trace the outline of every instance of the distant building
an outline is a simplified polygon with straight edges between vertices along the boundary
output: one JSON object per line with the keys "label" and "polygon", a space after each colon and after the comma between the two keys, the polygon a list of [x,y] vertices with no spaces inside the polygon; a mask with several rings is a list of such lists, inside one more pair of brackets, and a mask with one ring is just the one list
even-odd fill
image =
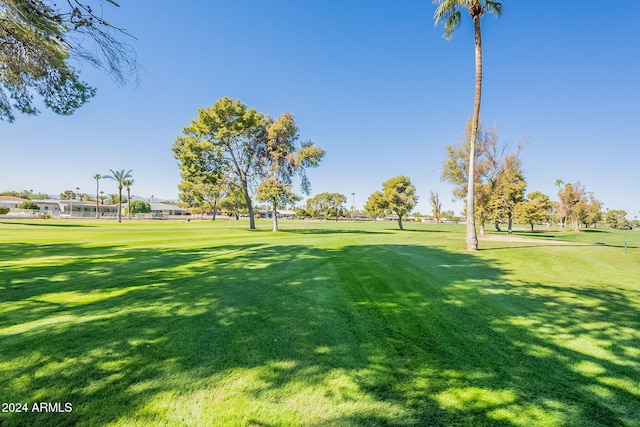
{"label": "distant building", "polygon": [[[46,199],[44,200],[33,200],[40,208],[40,213],[49,214],[53,217],[96,218],[96,201],[65,200],[53,199]],[[106,205],[98,204],[98,210],[100,217],[107,218],[112,218],[117,216],[117,205]]]}
{"label": "distant building", "polygon": [[[40,207],[38,214],[48,215],[52,217],[81,218],[96,218],[96,201],[91,201],[48,199],[31,201]],[[152,213],[136,215],[136,218],[179,218],[191,215],[190,210],[173,205],[162,203],[150,203]],[[18,209],[19,205],[29,200],[11,196],[0,196],[0,206],[7,207],[11,209],[10,213],[16,215],[26,215],[33,214],[33,211],[23,210]],[[118,205],[97,204],[98,213],[100,218],[116,218],[118,213]],[[122,204],[122,215],[125,216],[127,211],[127,203]]]}
{"label": "distant building", "polygon": [[[291,210],[282,209],[278,210],[277,211],[278,218],[289,219],[294,219],[296,216],[295,211]],[[267,218],[273,218],[273,210],[259,210],[258,213],[259,217],[264,219]]]}
{"label": "distant building", "polygon": [[159,203],[153,202],[154,203],[149,203],[151,208],[151,218],[162,218],[179,217],[190,216],[191,214],[190,210],[173,205],[163,203]]}
{"label": "distant building", "polygon": [[27,199],[19,198],[21,197],[9,196],[0,196],[0,206],[5,207],[7,207],[11,209],[16,209],[21,204],[28,201]]}

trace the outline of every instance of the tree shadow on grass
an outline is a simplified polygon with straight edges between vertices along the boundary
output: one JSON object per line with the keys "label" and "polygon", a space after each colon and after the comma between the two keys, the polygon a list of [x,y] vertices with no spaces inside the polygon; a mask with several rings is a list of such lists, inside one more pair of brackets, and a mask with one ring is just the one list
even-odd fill
{"label": "tree shadow on grass", "polygon": [[95,225],[87,224],[81,224],[77,222],[61,223],[53,223],[46,220],[40,219],[35,219],[31,220],[5,221],[0,221],[0,224],[4,224],[14,226],[24,226],[47,227],[65,227],[69,228],[90,227],[95,227]]}
{"label": "tree shadow on grass", "polygon": [[[215,245],[184,250],[93,247],[66,244],[64,250],[78,262],[27,267],[18,272],[2,271],[3,299],[0,305],[0,335],[2,339],[0,394],[2,402],[72,402],[72,413],[0,414],[0,425],[72,425],[117,423],[168,424],[401,426],[416,425],[632,425],[640,416],[638,381],[640,374],[640,320],[637,314],[639,297],[611,287],[583,287],[507,281],[505,268],[468,253],[452,253],[435,246],[387,244],[345,246],[333,249],[301,245]],[[3,254],[40,254],[38,245],[8,244]],[[45,274],[57,281],[40,281]],[[190,415],[187,422],[176,417]]]}
{"label": "tree shadow on grass", "polygon": [[354,234],[374,235],[372,234],[388,234],[390,231],[380,230],[373,230],[351,229],[340,229],[318,228],[306,228],[290,227],[284,226],[279,229],[280,234],[281,233],[319,235],[331,235],[335,234],[339,235]]}

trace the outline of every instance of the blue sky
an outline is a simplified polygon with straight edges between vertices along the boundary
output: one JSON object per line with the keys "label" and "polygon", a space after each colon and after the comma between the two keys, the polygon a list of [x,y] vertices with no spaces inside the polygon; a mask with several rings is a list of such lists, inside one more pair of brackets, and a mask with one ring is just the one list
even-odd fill
{"label": "blue sky", "polygon": [[[104,74],[86,65],[81,66],[83,78],[98,88],[98,95],[71,117],[61,117],[44,110],[38,117],[18,116],[14,123],[1,122],[0,166],[0,191],[29,189],[54,194],[79,187],[81,192],[95,192],[94,173],[107,174],[109,169],[133,169],[135,195],[176,200],[179,172],[170,145],[199,110],[226,96],[236,98],[255,109],[275,117],[286,111],[293,113],[299,125],[301,140],[312,140],[328,152],[320,166],[309,173],[313,194],[324,191],[344,193],[360,209],[370,194],[380,188],[383,181],[402,174],[410,177],[421,197],[417,210],[429,213],[428,191],[438,191],[446,209],[462,210],[462,203],[452,201],[451,186],[439,180],[446,144],[457,144],[472,110],[474,88],[473,31],[468,15],[450,42],[442,38],[442,27],[433,27],[434,5],[428,0],[383,1],[305,0],[143,1],[120,1],[120,9],[105,3],[105,17],[138,38],[131,41],[142,67],[140,86],[117,87]],[[484,69],[482,120],[486,126],[497,125],[503,141],[530,140],[521,156],[529,191],[542,191],[556,198],[555,181],[580,182],[610,209],[626,209],[630,219],[640,215],[640,133],[636,130],[640,111],[640,5],[636,0],[622,0],[604,8],[601,1],[563,2],[528,2],[505,0],[503,17],[483,17]],[[118,192],[113,182],[103,181],[100,186],[107,193]]]}

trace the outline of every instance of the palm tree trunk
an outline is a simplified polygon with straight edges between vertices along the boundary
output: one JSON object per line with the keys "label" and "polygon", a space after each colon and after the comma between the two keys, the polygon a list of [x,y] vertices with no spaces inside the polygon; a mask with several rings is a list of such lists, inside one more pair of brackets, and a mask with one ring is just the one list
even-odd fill
{"label": "palm tree trunk", "polygon": [[131,220],[131,198],[130,187],[127,187],[128,201],[128,219]]}
{"label": "palm tree trunk", "polygon": [[482,78],[482,54],[481,31],[480,21],[481,11],[478,13],[473,13],[475,40],[475,65],[476,71],[474,108],[472,117],[470,141],[469,166],[467,197],[467,207],[466,211],[467,219],[466,237],[467,249],[470,251],[478,251],[478,240],[475,222],[475,202],[474,198],[475,178],[475,160],[476,142],[478,130],[481,100]]}
{"label": "palm tree trunk", "polygon": [[96,188],[96,219],[99,219],[99,178],[96,178],[97,187]]}
{"label": "palm tree trunk", "polygon": [[121,223],[122,221],[122,212],[121,208],[122,202],[122,186],[118,186],[119,191],[118,210],[118,223]]}

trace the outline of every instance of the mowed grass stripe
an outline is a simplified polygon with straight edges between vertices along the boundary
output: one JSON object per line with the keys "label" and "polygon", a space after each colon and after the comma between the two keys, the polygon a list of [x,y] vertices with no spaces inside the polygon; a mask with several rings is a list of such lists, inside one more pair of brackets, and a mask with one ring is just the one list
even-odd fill
{"label": "mowed grass stripe", "polygon": [[[394,229],[392,224],[283,222],[281,233],[271,233],[269,223],[259,221],[259,231],[249,231],[232,221],[178,223],[160,222],[103,223],[99,221],[50,223],[35,221],[4,228],[0,238],[0,372],[0,398],[4,401],[71,401],[75,411],[65,414],[1,414],[4,425],[285,425],[506,425],[636,425],[640,415],[640,345],[638,309],[638,252],[632,243],[625,259],[621,247],[550,245],[532,235],[523,235],[534,242],[491,241],[477,254],[462,252],[464,228],[455,226],[408,224],[405,233]],[[544,232],[561,243],[565,232]],[[629,238],[613,231],[611,239]]]}

